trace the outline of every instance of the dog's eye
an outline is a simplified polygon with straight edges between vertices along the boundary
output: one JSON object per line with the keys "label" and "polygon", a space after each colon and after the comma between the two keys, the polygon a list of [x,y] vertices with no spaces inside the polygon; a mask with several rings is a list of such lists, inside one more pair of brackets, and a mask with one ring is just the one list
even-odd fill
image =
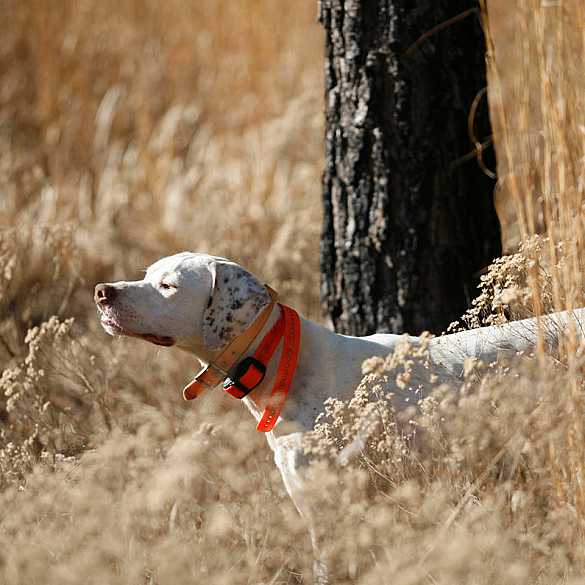
{"label": "dog's eye", "polygon": [[159,288],[160,288],[164,290],[173,290],[177,288],[176,285],[174,285],[163,281],[159,283]]}

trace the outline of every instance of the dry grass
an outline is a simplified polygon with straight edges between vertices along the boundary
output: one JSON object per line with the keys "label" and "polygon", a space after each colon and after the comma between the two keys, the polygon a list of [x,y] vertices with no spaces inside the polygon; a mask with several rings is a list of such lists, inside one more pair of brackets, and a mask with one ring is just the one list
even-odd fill
{"label": "dry grass", "polygon": [[[0,0],[0,216],[0,585],[71,583],[296,583],[309,580],[311,553],[304,526],[286,497],[264,441],[239,405],[218,394],[186,407],[177,394],[195,365],[190,358],[131,340],[113,341],[99,329],[91,297],[94,282],[135,276],[155,258],[182,249],[209,251],[236,259],[274,284],[291,304],[318,318],[318,253],[321,152],[321,43],[313,0],[285,3],[263,0],[232,2],[58,2]],[[373,361],[353,403],[332,405],[311,446],[337,460],[341,448],[344,465],[330,471],[327,456],[318,468],[321,530],[329,532],[336,583],[504,583],[571,583],[583,576],[585,515],[582,355],[573,336],[561,356],[480,373],[472,367],[460,388],[440,388],[411,421],[395,421],[384,394],[384,376],[403,376],[410,360],[426,359],[407,347],[387,362]],[[468,320],[471,325],[507,318],[510,303],[518,314],[581,304],[585,135],[583,6],[576,0],[553,4],[526,0],[514,4],[490,1],[490,95],[500,178],[522,238],[545,229],[548,238],[524,247],[522,254],[503,261],[485,278],[485,291]],[[512,13],[520,32],[507,39],[499,27]],[[424,437],[424,448],[412,444],[405,432]],[[528,86],[539,90],[536,110]]]}

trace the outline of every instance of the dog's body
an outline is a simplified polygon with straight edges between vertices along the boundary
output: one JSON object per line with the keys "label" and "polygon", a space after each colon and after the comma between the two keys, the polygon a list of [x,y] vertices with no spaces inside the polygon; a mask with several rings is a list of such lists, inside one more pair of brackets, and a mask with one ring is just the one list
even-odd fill
{"label": "dog's body", "polygon": [[[237,265],[224,259],[203,254],[183,253],[160,260],[149,268],[143,280],[100,285],[96,286],[95,299],[101,314],[103,327],[111,334],[135,336],[163,346],[175,345],[195,355],[203,366],[211,362],[230,341],[242,333],[270,301],[265,288],[255,277]],[[300,513],[311,523],[311,514],[303,497],[302,469],[306,461],[301,443],[303,433],[312,429],[328,398],[349,399],[362,378],[361,363],[369,357],[387,357],[404,336],[379,334],[361,338],[339,335],[314,322],[301,317],[301,343],[297,367],[287,401],[275,428],[267,437],[287,489]],[[462,375],[466,358],[473,357],[488,363],[495,361],[502,352],[529,352],[535,347],[538,327],[535,320],[526,320],[496,327],[490,327],[434,338],[429,343],[429,353],[432,370],[437,383]],[[278,350],[269,363],[265,378],[244,401],[256,419],[260,419],[270,394],[280,355]],[[570,315],[560,313],[546,318],[540,323],[548,331],[558,330],[574,317],[579,325],[585,321],[585,310],[581,309]],[[278,319],[280,310],[276,304],[261,333],[245,355],[251,355],[260,341]],[[394,398],[397,411],[408,405],[406,393],[396,392]],[[326,579],[323,563],[318,562],[317,577],[322,583]],[[418,398],[424,398],[432,389],[430,384],[419,389]],[[418,338],[410,337],[411,344],[420,343]],[[315,532],[311,526],[311,533],[316,550]]]}

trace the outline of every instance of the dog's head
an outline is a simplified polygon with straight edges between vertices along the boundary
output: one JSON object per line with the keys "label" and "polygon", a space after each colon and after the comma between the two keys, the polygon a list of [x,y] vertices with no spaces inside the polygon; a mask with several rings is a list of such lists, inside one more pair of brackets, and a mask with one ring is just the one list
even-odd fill
{"label": "dog's head", "polygon": [[225,259],[204,254],[184,252],[160,260],[150,266],[142,280],[98,284],[95,288],[94,298],[105,330],[112,335],[124,335],[136,337],[164,346],[176,345],[188,349],[208,352],[220,349],[244,331],[255,319],[264,306],[270,302],[270,297],[265,286],[254,276],[236,264]]}

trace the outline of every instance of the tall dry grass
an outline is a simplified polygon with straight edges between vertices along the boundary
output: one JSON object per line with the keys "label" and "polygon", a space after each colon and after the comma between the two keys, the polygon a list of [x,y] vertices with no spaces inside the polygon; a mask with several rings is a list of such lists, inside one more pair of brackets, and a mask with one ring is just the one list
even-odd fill
{"label": "tall dry grass", "polygon": [[[94,282],[135,277],[153,259],[184,248],[231,256],[275,285],[287,301],[311,316],[318,316],[318,252],[321,137],[321,41],[312,0],[285,4],[264,0],[234,2],[47,2],[4,0],[0,28],[0,584],[59,583],[297,583],[310,581],[311,552],[305,528],[285,494],[265,443],[239,405],[218,394],[186,407],[177,394],[196,364],[187,357],[130,340],[113,341],[99,329],[91,297]],[[410,361],[426,359],[423,350],[404,347],[388,361],[373,360],[352,403],[333,403],[308,448],[322,453],[315,493],[321,531],[327,533],[335,583],[569,583],[583,578],[585,509],[581,353],[574,335],[558,356],[485,370],[471,364],[460,387],[442,388],[404,421],[396,420],[384,392],[386,376],[407,380]],[[484,279],[484,291],[469,318],[470,325],[508,318],[510,306],[520,315],[582,303],[581,259],[584,140],[582,63],[585,59],[583,8],[577,0],[554,4],[527,0],[513,4],[490,0],[484,18],[489,31],[490,100],[501,185],[523,239],[546,227],[548,237],[497,265]],[[501,27],[512,22],[516,33],[506,38]]]}

